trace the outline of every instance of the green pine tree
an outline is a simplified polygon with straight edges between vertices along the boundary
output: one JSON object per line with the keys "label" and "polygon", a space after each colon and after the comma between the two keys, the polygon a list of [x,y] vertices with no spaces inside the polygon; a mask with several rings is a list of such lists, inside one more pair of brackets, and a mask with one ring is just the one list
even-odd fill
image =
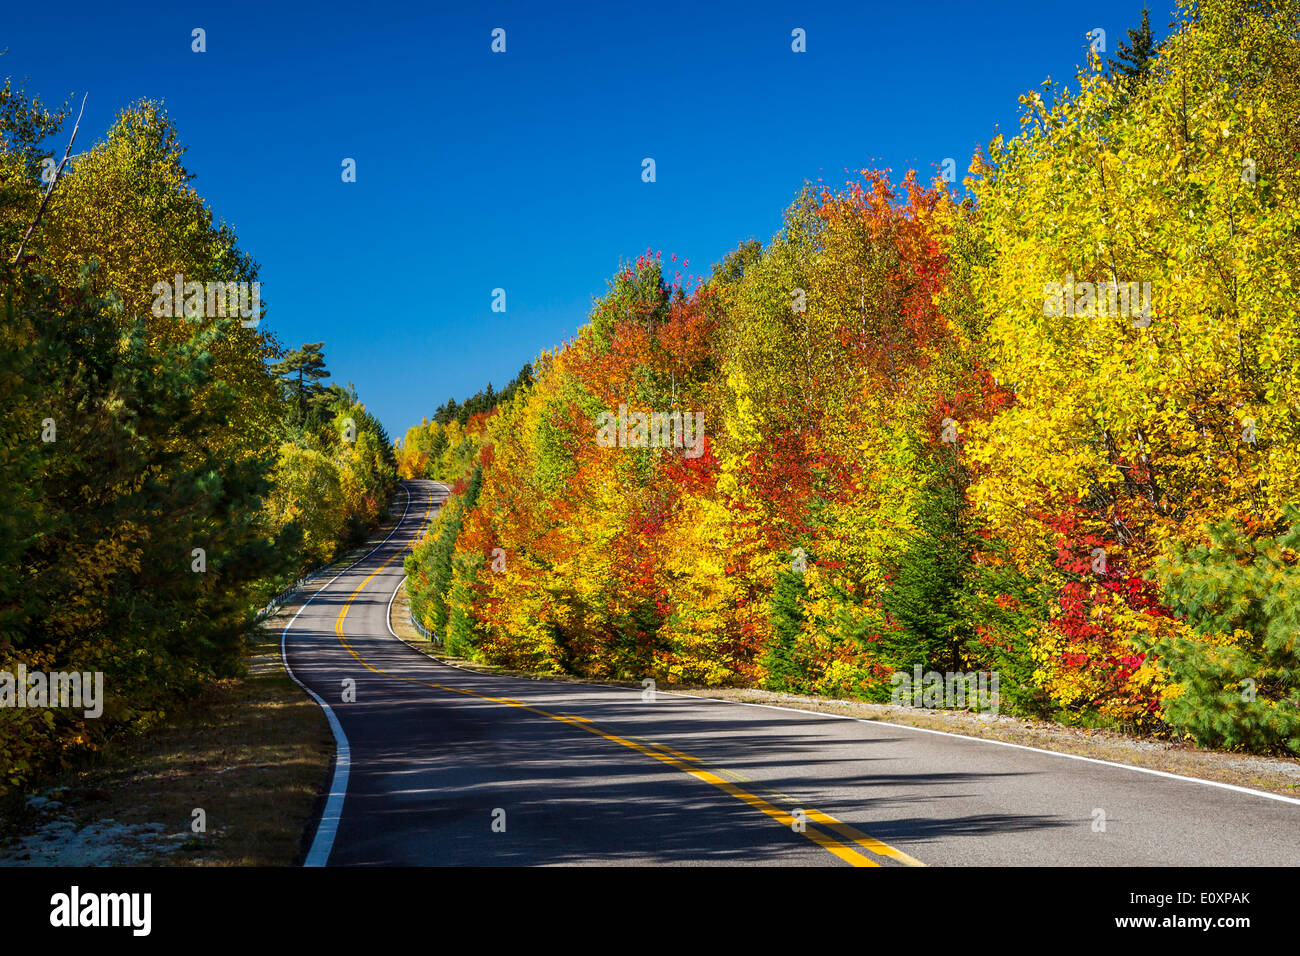
{"label": "green pine tree", "polygon": [[1108,61],[1111,76],[1117,79],[1127,96],[1131,96],[1146,78],[1155,55],[1156,48],[1150,26],[1148,9],[1144,8],[1141,14],[1141,21],[1138,29],[1128,29],[1128,41],[1121,40],[1117,49],[1116,56]]}
{"label": "green pine tree", "polygon": [[884,611],[901,630],[885,635],[881,652],[892,658],[896,667],[909,668],[918,663],[929,669],[963,671],[963,654],[971,633],[963,611],[970,552],[975,548],[965,491],[967,479],[951,445],[944,445],[929,466],[930,475],[919,476],[926,486],[918,506],[915,530],[906,537],[893,564],[891,584],[883,596]]}
{"label": "green pine tree", "polygon": [[306,344],[289,352],[283,360],[272,366],[272,371],[285,381],[289,396],[297,411],[299,422],[308,417],[308,408],[313,399],[328,392],[320,381],[329,377],[323,354],[324,342]]}
{"label": "green pine tree", "polygon": [[782,692],[806,692],[807,670],[796,658],[798,644],[806,616],[804,606],[808,590],[802,573],[793,568],[782,568],[777,575],[771,599],[771,609],[774,633],[762,659],[762,665],[769,672],[764,685],[769,689]]}
{"label": "green pine tree", "polygon": [[1286,509],[1285,526],[1277,535],[1253,537],[1227,521],[1207,528],[1207,544],[1171,547],[1155,570],[1167,605],[1204,637],[1232,637],[1229,646],[1191,640],[1163,641],[1152,648],[1172,675],[1178,691],[1166,703],[1165,718],[1171,726],[1207,746],[1300,755],[1300,506]]}

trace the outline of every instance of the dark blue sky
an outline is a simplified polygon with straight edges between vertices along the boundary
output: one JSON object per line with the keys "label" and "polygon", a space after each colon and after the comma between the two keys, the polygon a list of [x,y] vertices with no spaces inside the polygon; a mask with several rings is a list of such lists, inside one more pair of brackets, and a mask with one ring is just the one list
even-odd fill
{"label": "dark blue sky", "polygon": [[[1071,78],[1093,27],[1105,29],[1108,54],[1139,20],[1142,0],[911,4],[709,3],[484,4],[477,11],[444,4],[259,2],[111,4],[73,0],[55,5],[6,3],[0,18],[0,66],[53,105],[89,90],[79,149],[103,134],[119,109],[142,98],[161,99],[179,129],[197,189],[261,265],[268,326],[287,346],[322,340],[336,382],[351,381],[395,438],[450,396],[463,398],[491,381],[499,388],[526,362],[574,333],[619,263],[649,248],[687,258],[698,275],[747,237],[767,241],[805,179],[839,185],[864,165],[929,171],[952,156],[962,177],[976,145],[1017,129],[1018,96],[1045,80]],[[1152,30],[1163,38],[1173,2],[1152,4]],[[357,183],[341,182],[342,158],[357,159]],[[191,53],[191,29],[206,29],[207,53]],[[507,53],[491,53],[491,30],[506,29]],[[492,289],[506,289],[507,313],[491,312]],[[791,30],[806,30],[807,53],[791,52]],[[640,179],[645,156],[656,160],[657,182]]]}

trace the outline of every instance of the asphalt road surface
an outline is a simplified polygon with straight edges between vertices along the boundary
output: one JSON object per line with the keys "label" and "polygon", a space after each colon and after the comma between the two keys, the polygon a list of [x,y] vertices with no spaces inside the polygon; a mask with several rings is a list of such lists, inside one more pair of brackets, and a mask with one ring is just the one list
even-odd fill
{"label": "asphalt road surface", "polygon": [[[306,860],[307,865],[538,865],[542,864],[781,865],[1300,865],[1300,801],[1029,749],[893,725],[632,688],[529,680],[475,673],[432,660],[392,635],[387,610],[403,576],[402,557],[447,490],[434,482],[407,481],[396,505],[403,518],[386,542],[326,586],[283,631],[284,653],[294,675],[326,708],[339,745],[331,791]],[[344,681],[355,681],[355,699],[348,699]]]}

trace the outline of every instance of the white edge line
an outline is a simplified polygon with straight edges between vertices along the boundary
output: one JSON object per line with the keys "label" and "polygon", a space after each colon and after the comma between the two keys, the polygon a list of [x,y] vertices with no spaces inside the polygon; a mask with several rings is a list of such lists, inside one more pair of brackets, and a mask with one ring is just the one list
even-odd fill
{"label": "white edge line", "polygon": [[1300,799],[1206,779],[1193,777],[1126,764],[992,739],[894,723],[887,721],[766,704],[718,699],[672,691],[657,691],[666,696],[677,696],[718,703],[778,710],[851,721],[949,737],[965,741],[1002,746],[1097,764],[1244,793],[1300,806]]}
{"label": "white edge line", "polygon": [[[430,657],[413,644],[396,633],[392,626],[392,607],[397,594],[406,582],[408,575],[403,574],[389,599],[385,619],[386,626],[393,637],[432,660],[437,660]],[[439,482],[430,482],[436,485],[441,485],[450,497],[450,488]],[[446,663],[439,660],[438,663]],[[439,504],[439,509],[443,505]]]}
{"label": "white edge line", "polygon": [[409,645],[409,643],[396,634],[392,626],[391,620],[392,608],[396,596],[407,579],[408,575],[404,574],[393,591],[387,606],[386,617],[386,624],[391,635]]}
{"label": "white edge line", "polygon": [[396,633],[392,626],[392,607],[396,596],[406,581],[408,576],[404,574],[391,595],[388,604],[386,615],[386,624],[391,635],[395,638],[413,649],[418,651],[423,654],[416,646]]}
{"label": "white edge line", "polygon": [[346,794],[350,768],[350,744],[334,711],[326,702],[296,676],[288,662],[286,641],[289,630],[306,607],[340,577],[374,554],[401,528],[411,501],[410,491],[403,486],[408,498],[403,513],[392,531],[376,547],[337,574],[309,597],[285,626],[281,636],[282,662],[288,675],[323,709],[336,742],[335,768],[331,783],[330,792],[303,867],[320,867],[326,865],[332,849]]}
{"label": "white edge line", "polygon": [[[992,739],[900,724],[886,721],[783,706],[712,698],[679,692],[658,690],[659,695],[686,698],[727,705],[753,707],[841,720],[847,720],[870,725],[945,736],[969,742],[990,744],[1091,763],[1244,793],[1300,806],[1300,799],[1206,779],[1193,777],[1126,764]],[[435,663],[478,675],[492,677],[510,677],[476,670],[431,657],[393,632],[390,624],[390,633]],[[580,681],[552,682],[567,685],[573,684],[615,692],[629,689],[640,693],[639,689]],[[546,678],[531,678],[540,682]],[[530,678],[512,678],[520,681]]]}
{"label": "white edge line", "polygon": [[[886,721],[777,705],[719,699],[673,691],[657,691],[659,694],[737,706],[755,707],[849,721],[910,731],[939,735],[966,741],[1020,749],[1052,756],[1081,761],[1233,791],[1300,806],[1300,799],[1226,783],[1146,768],[1138,766],[992,739],[900,724]],[[386,620],[391,635],[414,649],[420,650],[395,633],[391,624],[391,608],[397,592],[406,578],[405,574],[390,598]],[[569,683],[615,691],[638,689],[577,681]],[[485,673],[425,655],[436,663],[481,675]],[[489,674],[485,676],[506,676]]]}

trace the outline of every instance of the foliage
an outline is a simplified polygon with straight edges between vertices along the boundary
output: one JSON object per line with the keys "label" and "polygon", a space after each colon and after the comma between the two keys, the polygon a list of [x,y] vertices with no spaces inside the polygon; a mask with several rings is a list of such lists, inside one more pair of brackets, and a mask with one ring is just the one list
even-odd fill
{"label": "foliage", "polygon": [[[5,419],[0,460],[0,670],[103,672],[105,709],[97,721],[75,710],[0,707],[0,791],[30,785],[41,774],[123,730],[146,730],[181,696],[195,693],[206,680],[238,673],[257,608],[312,561],[322,560],[383,513],[395,483],[395,460],[383,429],[342,389],[322,394],[321,409],[351,415],[359,425],[356,443],[312,432],[324,419],[300,420],[270,366],[281,354],[270,334],[229,317],[156,315],[154,285],[182,273],[188,281],[257,282],[257,267],[191,186],[177,132],[159,105],[146,102],[123,111],[106,137],[65,168],[41,221],[34,221],[46,185],[40,179],[45,140],[59,133],[68,108],[50,112],[7,81],[0,95],[0,388]],[[12,262],[29,227],[32,233],[19,263]]]}
{"label": "foliage", "polygon": [[1300,751],[1300,507],[1288,506],[1280,533],[1254,535],[1228,521],[1209,525],[1203,542],[1172,542],[1154,571],[1172,609],[1188,623],[1194,633],[1166,639],[1158,648],[1176,683],[1165,712],[1170,725],[1204,745],[1270,752]]}
{"label": "foliage", "polygon": [[[977,152],[960,201],[945,186],[871,170],[839,190],[806,185],[770,242],[745,241],[700,281],[675,275],[657,252],[620,266],[573,341],[533,362],[531,384],[490,410],[412,428],[403,451],[404,474],[482,477],[473,502],[454,495],[436,545],[411,558],[412,593],[441,616],[464,654],[544,672],[750,686],[888,700],[893,674],[914,667],[999,673],[1002,704],[1015,712],[1262,749],[1295,749],[1293,654],[1288,507],[1300,501],[1300,308],[1300,3],[1209,0],[1185,6],[1172,35],[1156,45],[1146,14],[1109,66],[1091,56],[1070,90],[1050,82],[1024,97],[1020,133]],[[698,449],[601,443],[600,414],[702,413],[706,434]],[[1239,698],[1245,679],[1256,681],[1254,701]]]}

